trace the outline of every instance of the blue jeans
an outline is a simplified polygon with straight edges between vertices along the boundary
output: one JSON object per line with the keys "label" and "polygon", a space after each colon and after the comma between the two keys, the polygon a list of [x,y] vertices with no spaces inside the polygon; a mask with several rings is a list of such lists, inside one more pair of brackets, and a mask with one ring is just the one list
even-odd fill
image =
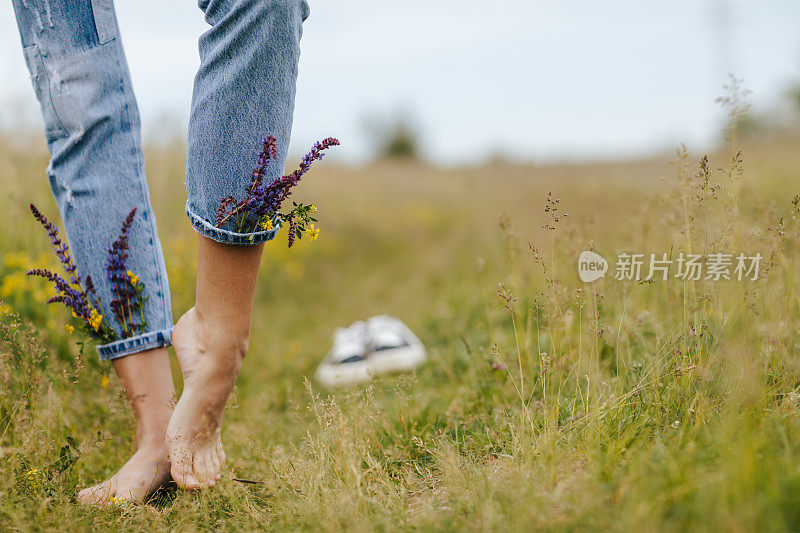
{"label": "blue jeans", "polygon": [[[106,250],[117,235],[128,211],[137,206],[137,216],[131,229],[128,266],[145,284],[148,299],[143,315],[148,326],[146,333],[97,347],[101,359],[117,358],[170,343],[173,323],[168,279],[144,170],[139,114],[111,0],[12,0],[22,41],[23,51],[44,121],[45,134],[51,160],[46,170],[80,275],[92,277],[103,302],[103,315],[110,317],[111,284],[105,273]],[[292,121],[302,22],[309,16],[306,0],[199,0],[199,5],[211,27],[199,39],[201,64],[195,79],[188,133],[186,177],[187,195],[186,211],[196,232],[222,243],[247,245],[259,244],[274,237],[275,231],[240,234],[214,227],[218,202],[226,196],[240,197],[246,187],[264,137],[272,133],[279,141],[278,157],[265,179],[275,179],[283,173]]]}

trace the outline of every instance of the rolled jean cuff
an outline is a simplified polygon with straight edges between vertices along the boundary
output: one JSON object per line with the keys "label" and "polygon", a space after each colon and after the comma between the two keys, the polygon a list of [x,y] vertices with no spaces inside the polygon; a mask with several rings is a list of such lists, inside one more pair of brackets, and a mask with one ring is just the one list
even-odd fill
{"label": "rolled jean cuff", "polygon": [[133,337],[123,339],[103,345],[97,346],[98,353],[101,360],[110,360],[134,354],[143,351],[164,346],[171,344],[172,333],[173,327],[154,332],[150,332]]}
{"label": "rolled jean cuff", "polygon": [[241,245],[258,245],[275,238],[280,226],[277,226],[270,230],[244,233],[233,232],[222,228],[218,228],[192,211],[188,201],[186,207],[186,212],[195,231],[213,240],[224,244]]}

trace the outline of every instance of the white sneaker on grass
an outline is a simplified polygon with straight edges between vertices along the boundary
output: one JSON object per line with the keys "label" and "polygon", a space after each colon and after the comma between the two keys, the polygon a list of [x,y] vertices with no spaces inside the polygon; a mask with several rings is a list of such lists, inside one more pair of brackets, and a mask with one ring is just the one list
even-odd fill
{"label": "white sneaker on grass", "polygon": [[426,359],[426,352],[424,346],[414,333],[399,319],[383,315],[371,317],[367,322],[368,336],[370,344],[368,359],[370,365],[375,375],[393,372],[406,372],[414,369],[421,365]]}
{"label": "white sneaker on grass", "polygon": [[368,352],[367,327],[366,322],[358,321],[345,328],[337,328],[334,334],[334,342],[333,347],[320,364],[315,375],[316,380],[328,387],[332,387],[361,382],[369,380],[372,375],[367,359]]}
{"label": "white sneaker on grass", "polygon": [[403,322],[396,318],[385,316],[374,316],[366,322],[356,322],[347,328],[338,328],[335,333],[333,347],[317,369],[315,378],[325,386],[332,387],[347,385],[367,381],[373,376],[393,372],[409,371],[417,367],[427,359],[424,347],[419,340]]}

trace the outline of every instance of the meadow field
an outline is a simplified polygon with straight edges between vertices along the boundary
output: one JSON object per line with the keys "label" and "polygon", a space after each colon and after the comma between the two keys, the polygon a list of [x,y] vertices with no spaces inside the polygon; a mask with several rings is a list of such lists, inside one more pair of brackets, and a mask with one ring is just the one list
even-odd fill
{"label": "meadow field", "polygon": [[[800,136],[785,135],[724,146],[707,155],[684,150],[646,160],[571,164],[523,165],[500,162],[465,168],[438,168],[419,162],[380,162],[352,169],[324,161],[308,175],[296,196],[319,206],[320,238],[286,249],[283,234],[266,247],[257,293],[251,346],[224,421],[227,472],[214,489],[197,494],[164,489],[145,504],[86,508],[75,502],[75,490],[110,476],[132,454],[133,419],[111,368],[66,332],[67,312],[45,304],[47,287],[23,274],[29,267],[53,264],[47,238],[26,210],[31,200],[57,220],[45,173],[48,156],[39,142],[7,138],[0,143],[0,300],[0,530],[344,530],[680,530],[779,531],[800,529],[800,265],[797,260],[800,228]],[[310,379],[329,347],[334,328],[379,313],[400,316],[428,347],[429,361],[414,374],[384,377],[348,390],[324,390]],[[175,317],[193,305],[194,235],[184,215],[183,146],[148,147],[147,170],[170,278]],[[759,253],[763,258],[756,280],[684,280],[671,269],[667,280],[616,280],[612,269],[593,284],[579,281],[577,260],[583,250],[593,250],[611,261],[621,253],[668,254]]]}

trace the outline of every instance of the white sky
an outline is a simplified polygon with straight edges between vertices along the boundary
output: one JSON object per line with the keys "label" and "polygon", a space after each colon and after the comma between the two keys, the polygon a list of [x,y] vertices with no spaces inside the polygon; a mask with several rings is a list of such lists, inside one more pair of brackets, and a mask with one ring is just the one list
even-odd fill
{"label": "white sky", "polygon": [[[292,151],[299,152],[318,138],[333,135],[343,140],[340,155],[353,161],[368,156],[370,144],[363,125],[367,116],[390,115],[401,109],[410,110],[421,126],[426,155],[443,163],[472,162],[498,152],[523,159],[638,155],[671,147],[682,141],[699,150],[717,139],[722,112],[714,103],[729,71],[744,79],[756,107],[772,106],[789,85],[800,82],[800,2],[794,0],[676,0],[658,3],[629,0],[562,0],[557,2],[486,0],[311,0],[311,16],[304,29]],[[166,113],[185,122],[197,62],[197,37],[207,28],[194,0],[116,0],[117,13],[147,136],[156,134]],[[0,90],[0,113],[38,115],[22,57],[10,1],[0,3],[0,71],[5,72]],[[720,22],[720,13],[727,13],[728,25]]]}

